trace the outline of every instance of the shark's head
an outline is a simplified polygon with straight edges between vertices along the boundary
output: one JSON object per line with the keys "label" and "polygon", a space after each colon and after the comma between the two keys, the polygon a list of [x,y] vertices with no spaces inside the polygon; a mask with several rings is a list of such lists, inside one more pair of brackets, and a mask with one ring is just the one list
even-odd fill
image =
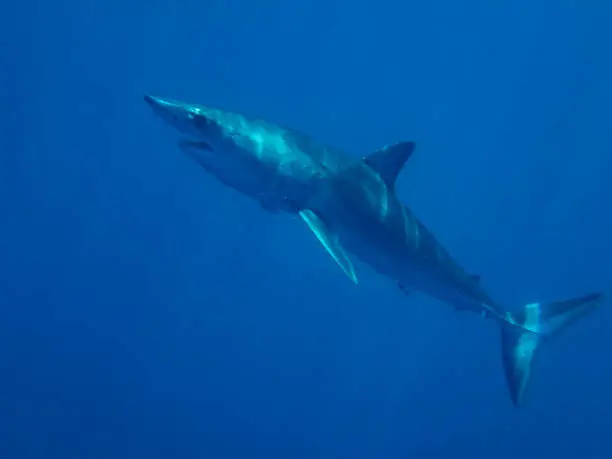
{"label": "shark's head", "polygon": [[213,149],[215,145],[223,139],[223,120],[219,118],[219,110],[210,109],[196,104],[191,104],[157,97],[145,94],[144,99],[158,116],[177,130],[182,133],[190,137],[198,139],[200,145],[204,148]]}
{"label": "shark's head", "polygon": [[296,145],[296,138],[285,129],[256,118],[250,118],[240,114],[196,104],[187,103],[145,95],[144,100],[156,114],[184,136],[179,143],[180,149],[225,184],[261,201],[266,200],[266,207],[284,207],[287,201],[301,201],[309,189],[313,177],[320,175],[318,165]]}
{"label": "shark's head", "polygon": [[180,149],[207,170],[227,184],[237,187],[229,181],[236,180],[243,182],[252,180],[248,177],[242,177],[242,174],[253,174],[245,163],[254,163],[253,150],[244,147],[244,140],[236,126],[241,126],[242,119],[238,116],[231,113],[197,104],[193,104],[147,95],[143,98],[156,114],[184,136],[179,143]]}

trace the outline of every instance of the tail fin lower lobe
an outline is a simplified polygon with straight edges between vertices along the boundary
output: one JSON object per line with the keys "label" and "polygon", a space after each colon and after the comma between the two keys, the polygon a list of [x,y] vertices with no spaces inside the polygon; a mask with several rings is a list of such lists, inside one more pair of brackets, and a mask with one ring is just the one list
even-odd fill
{"label": "tail fin lower lobe", "polygon": [[533,359],[537,350],[542,343],[597,308],[602,303],[603,293],[597,293],[569,300],[544,304],[538,303],[528,304],[512,315],[512,325],[502,326],[502,355],[505,374],[512,400],[515,406],[520,406],[529,381]]}

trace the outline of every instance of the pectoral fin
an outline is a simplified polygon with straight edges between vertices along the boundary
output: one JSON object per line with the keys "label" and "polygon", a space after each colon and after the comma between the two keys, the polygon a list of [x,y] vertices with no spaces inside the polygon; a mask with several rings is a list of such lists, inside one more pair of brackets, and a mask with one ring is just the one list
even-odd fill
{"label": "pectoral fin", "polygon": [[323,221],[311,210],[303,210],[298,213],[324,247],[346,274],[354,283],[358,283],[355,271],[353,266],[345,251],[338,241],[337,236],[329,230]]}

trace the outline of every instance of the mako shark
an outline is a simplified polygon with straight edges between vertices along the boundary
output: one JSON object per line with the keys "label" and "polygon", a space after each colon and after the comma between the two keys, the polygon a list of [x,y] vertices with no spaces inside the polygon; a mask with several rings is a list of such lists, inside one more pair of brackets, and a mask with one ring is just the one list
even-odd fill
{"label": "mako shark", "polygon": [[145,100],[157,115],[185,136],[179,143],[179,148],[224,184],[258,201],[265,210],[299,215],[332,258],[352,281],[357,283],[357,275],[349,254],[369,265],[404,291],[417,290],[451,305],[458,310],[469,310],[494,321],[500,326],[503,366],[512,401],[516,407],[522,402],[530,375],[535,352],[541,344],[598,307],[604,298],[603,293],[595,293],[565,301],[527,304],[513,311],[504,308],[491,298],[479,283],[479,276],[466,272],[433,235],[398,198],[394,190],[397,177],[416,146],[413,142],[401,142],[384,147],[362,158],[351,157],[342,152],[324,145],[297,131],[256,118],[204,106],[145,95]]}

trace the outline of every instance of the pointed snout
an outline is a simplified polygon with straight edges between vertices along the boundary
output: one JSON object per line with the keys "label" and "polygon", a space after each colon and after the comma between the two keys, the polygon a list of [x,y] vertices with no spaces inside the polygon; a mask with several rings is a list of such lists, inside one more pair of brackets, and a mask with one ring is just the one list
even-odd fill
{"label": "pointed snout", "polygon": [[152,108],[154,112],[160,115],[179,115],[181,111],[184,111],[183,105],[178,102],[150,95],[151,94],[145,94],[144,99],[147,104]]}
{"label": "pointed snout", "polygon": [[144,100],[151,108],[155,114],[168,124],[180,132],[187,135],[202,138],[207,141],[209,136],[209,117],[204,114],[201,106],[196,105],[159,97],[148,94],[144,94]]}
{"label": "pointed snout", "polygon": [[192,124],[193,116],[189,105],[184,103],[147,94],[144,95],[144,100],[152,109],[154,113],[164,121],[169,124],[182,133],[193,134],[193,128]]}
{"label": "pointed snout", "polygon": [[153,108],[162,104],[163,104],[163,99],[153,96],[149,94],[145,94],[144,97],[145,102],[151,106]]}

